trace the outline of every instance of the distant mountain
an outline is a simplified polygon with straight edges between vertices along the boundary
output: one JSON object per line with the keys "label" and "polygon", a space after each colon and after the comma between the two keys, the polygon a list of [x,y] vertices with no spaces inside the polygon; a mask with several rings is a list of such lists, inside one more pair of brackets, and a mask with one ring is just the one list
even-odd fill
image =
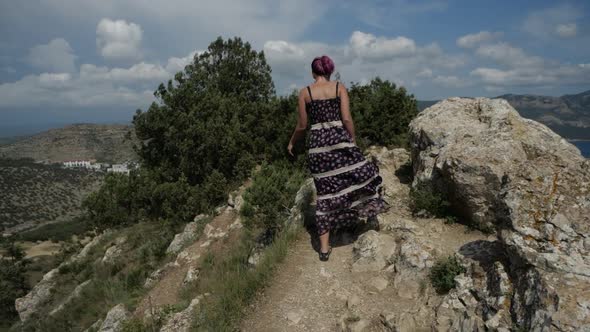
{"label": "distant mountain", "polygon": [[15,159],[22,158],[31,158],[37,161],[58,162],[80,159],[114,163],[138,159],[132,148],[133,144],[136,140],[133,126],[112,124],[73,124],[61,128],[48,130],[31,136],[19,137],[13,141],[5,144],[0,143],[0,157]]}
{"label": "distant mountain", "polygon": [[[505,99],[518,111],[521,116],[535,120],[546,125],[563,137],[571,139],[586,139],[590,140],[590,90],[578,94],[555,97],[535,95],[525,95],[507,94],[495,97]],[[418,106],[420,111],[436,103],[438,101],[418,101]]]}

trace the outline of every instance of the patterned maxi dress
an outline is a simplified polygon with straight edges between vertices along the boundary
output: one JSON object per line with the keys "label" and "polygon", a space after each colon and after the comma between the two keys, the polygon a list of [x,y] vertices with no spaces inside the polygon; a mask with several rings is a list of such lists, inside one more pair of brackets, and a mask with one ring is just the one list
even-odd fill
{"label": "patterned maxi dress", "polygon": [[383,200],[383,188],[378,166],[374,163],[366,159],[361,151],[353,142],[350,134],[343,125],[340,110],[340,98],[336,82],[336,97],[328,99],[313,99],[309,85],[307,88],[311,101],[306,104],[306,110],[310,119],[311,129],[307,146],[307,160],[309,169],[313,177],[317,193],[316,214],[316,223],[319,236],[329,231],[353,227],[360,217],[371,217],[387,210],[390,205]]}

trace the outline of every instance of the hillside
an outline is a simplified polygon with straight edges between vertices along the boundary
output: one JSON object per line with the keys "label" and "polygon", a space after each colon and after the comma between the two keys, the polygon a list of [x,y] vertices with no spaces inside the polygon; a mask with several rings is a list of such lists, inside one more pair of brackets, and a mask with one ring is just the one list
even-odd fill
{"label": "hillside", "polygon": [[569,138],[590,139],[590,91],[586,91],[578,94],[555,97],[528,95],[516,95],[510,94],[498,96],[497,98],[502,98],[507,100],[523,116],[541,122],[545,124],[562,136]]}
{"label": "hillside", "polygon": [[[557,97],[534,95],[527,95],[507,94],[495,97],[505,99],[518,111],[521,116],[538,121],[546,125],[563,137],[571,139],[590,139],[590,90],[578,94],[568,95]],[[435,104],[438,101],[418,101],[419,110],[421,111]]]}
{"label": "hillside", "polygon": [[80,214],[80,204],[84,196],[90,192],[96,190],[102,181],[105,173],[82,170],[63,169],[59,166],[39,164],[24,160],[12,160],[0,159],[0,231],[12,233],[23,229],[27,229],[43,223],[69,220],[73,217]]}
{"label": "hillside", "polygon": [[114,163],[137,159],[136,155],[133,150],[134,131],[132,126],[113,124],[73,124],[62,128],[52,129],[31,136],[23,137],[11,143],[0,145],[0,156],[13,159],[24,158],[31,158],[37,161],[59,162],[67,160],[78,159],[90,160],[94,159],[100,162]]}

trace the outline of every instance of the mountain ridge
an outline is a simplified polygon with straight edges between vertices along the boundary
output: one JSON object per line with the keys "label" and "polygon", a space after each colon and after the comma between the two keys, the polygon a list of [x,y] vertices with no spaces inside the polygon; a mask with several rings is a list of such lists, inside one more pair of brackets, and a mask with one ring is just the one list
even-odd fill
{"label": "mountain ridge", "polygon": [[114,163],[137,160],[137,156],[133,150],[133,144],[136,140],[135,133],[132,125],[113,124],[73,123],[63,127],[50,129],[30,136],[23,136],[13,141],[6,139],[8,143],[0,145],[0,157],[13,159],[26,158],[31,158],[37,161],[52,163],[78,159],[85,160],[94,160],[101,162]]}

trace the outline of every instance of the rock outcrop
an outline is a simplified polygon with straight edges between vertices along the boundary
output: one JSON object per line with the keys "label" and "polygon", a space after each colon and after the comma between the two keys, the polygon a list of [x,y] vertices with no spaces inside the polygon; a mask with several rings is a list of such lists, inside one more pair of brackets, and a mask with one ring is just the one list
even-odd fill
{"label": "rock outcrop", "polygon": [[503,253],[495,256],[470,256],[469,250],[459,254],[472,261],[466,263],[471,270],[480,269],[482,273],[467,274],[467,280],[459,280],[460,287],[450,294],[439,310],[439,316],[448,316],[449,310],[460,314],[449,319],[439,319],[438,326],[441,330],[479,329],[483,326],[496,329],[509,329],[514,326],[531,331],[577,331],[590,329],[590,313],[587,305],[590,300],[590,239],[590,162],[581,156],[578,149],[544,125],[521,117],[505,100],[481,98],[451,98],[436,104],[420,113],[410,124],[414,185],[419,181],[426,181],[447,197],[455,212],[477,228],[497,232],[498,242],[482,244]]}
{"label": "rock outcrop", "polygon": [[200,301],[203,297],[202,295],[199,295],[190,302],[189,306],[183,310],[171,316],[166,323],[160,330],[160,332],[186,332],[190,330],[191,324],[195,309],[199,305]]}
{"label": "rock outcrop", "polygon": [[124,304],[119,304],[110,309],[100,327],[99,332],[116,332],[121,331],[123,323],[127,320],[130,314],[126,308]]}
{"label": "rock outcrop", "polygon": [[59,268],[68,264],[80,262],[86,258],[92,249],[96,247],[104,237],[111,233],[111,231],[106,231],[101,234],[96,236],[88,243],[84,246],[78,254],[72,256],[66,261],[61,263],[59,267],[53,269],[46,273],[40,281],[24,296],[15,300],[15,307],[19,314],[19,318],[23,322],[28,320],[36,314],[38,310],[51,300],[52,291],[54,290],[59,272]]}
{"label": "rock outcrop", "polygon": [[183,231],[183,232],[176,234],[174,238],[169,245],[166,252],[172,254],[176,254],[180,252],[187,244],[192,243],[196,239],[198,235],[197,233],[199,222],[207,217],[207,216],[203,214],[199,214],[194,218],[193,222],[187,223]]}

